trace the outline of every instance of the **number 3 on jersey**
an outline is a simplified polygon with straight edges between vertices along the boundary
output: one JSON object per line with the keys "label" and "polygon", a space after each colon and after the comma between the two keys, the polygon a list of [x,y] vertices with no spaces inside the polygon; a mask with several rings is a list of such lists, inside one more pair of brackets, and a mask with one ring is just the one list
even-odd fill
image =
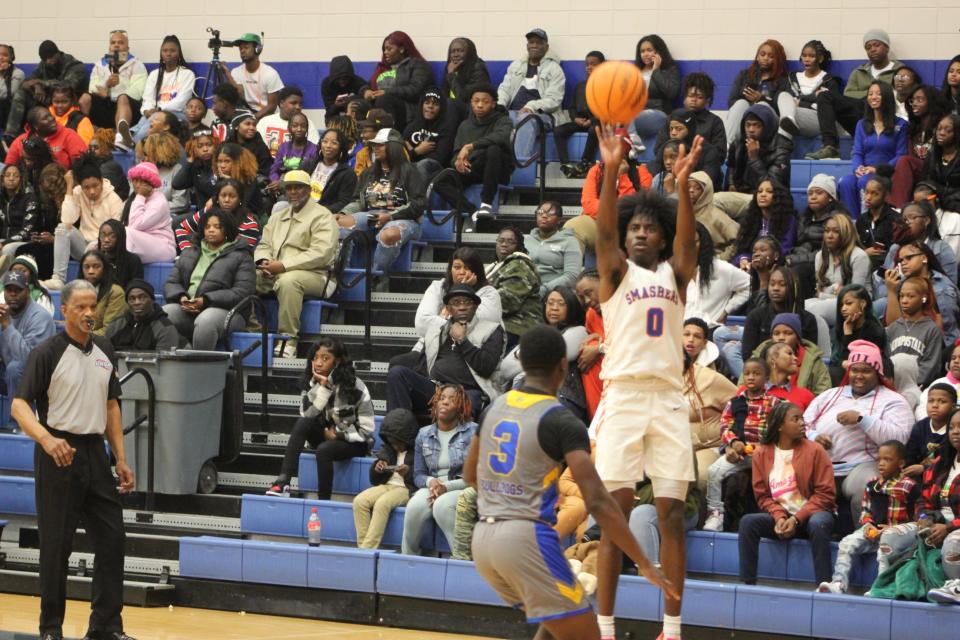
{"label": "number 3 on jersey", "polygon": [[497,450],[488,455],[487,465],[494,474],[506,476],[510,474],[515,467],[519,435],[519,424],[512,421],[501,421],[494,426],[491,437],[498,445]]}

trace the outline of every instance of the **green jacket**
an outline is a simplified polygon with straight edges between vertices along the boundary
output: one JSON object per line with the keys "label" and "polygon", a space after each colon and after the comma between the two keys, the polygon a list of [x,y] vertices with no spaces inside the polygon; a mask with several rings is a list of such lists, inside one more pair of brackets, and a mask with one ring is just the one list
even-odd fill
{"label": "green jacket", "polygon": [[[870,70],[872,65],[869,61],[852,70],[843,93],[847,97],[859,99],[865,99],[870,84],[875,80]],[[892,69],[881,73],[878,79],[887,83],[893,86],[893,77],[898,69],[904,65],[901,62],[891,59],[893,63]]]}
{"label": "green jacket", "polygon": [[[816,344],[804,338],[802,342],[804,349],[804,357],[799,370],[797,380],[798,386],[808,389],[815,395],[819,395],[832,387],[829,371],[823,360],[823,352]],[[772,338],[760,343],[751,356],[760,357],[764,350],[773,343]],[[739,384],[743,384],[742,375]]]}
{"label": "green jacket", "polygon": [[507,332],[516,335],[520,335],[541,322],[540,290],[541,280],[536,267],[526,253],[515,252],[503,260],[494,263],[487,268],[487,277],[489,284],[499,292],[502,311],[502,321]]}
{"label": "green jacket", "polygon": [[902,559],[877,576],[870,590],[870,597],[875,598],[921,601],[927,601],[927,593],[930,589],[942,587],[946,579],[942,567],[941,549],[929,548],[924,542],[919,541],[915,552],[909,557]]}

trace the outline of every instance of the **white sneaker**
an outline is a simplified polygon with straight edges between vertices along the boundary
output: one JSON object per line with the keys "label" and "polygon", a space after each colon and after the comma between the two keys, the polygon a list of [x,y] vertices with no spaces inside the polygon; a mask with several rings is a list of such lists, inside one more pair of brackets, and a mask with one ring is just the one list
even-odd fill
{"label": "white sneaker", "polygon": [[833,581],[831,582],[821,582],[816,591],[820,593],[825,593],[842,594],[846,592],[842,583],[838,581]]}
{"label": "white sneaker", "polygon": [[291,359],[297,357],[297,342],[293,340],[289,340],[284,343],[279,341],[274,348],[274,356],[280,358]]}
{"label": "white sneaker", "polygon": [[117,126],[117,133],[115,137],[115,146],[125,151],[129,151],[132,150],[135,144],[131,135],[129,123],[125,120],[121,120]]}
{"label": "white sneaker", "polygon": [[724,519],[724,514],[722,510],[712,510],[703,527],[703,531],[710,531],[719,532],[723,531]]}
{"label": "white sneaker", "polygon": [[40,281],[40,285],[49,291],[58,291],[62,290],[65,284],[59,277],[55,276],[47,280]]}
{"label": "white sneaker", "polygon": [[928,599],[935,602],[943,604],[960,604],[960,579],[947,580],[942,587],[929,590],[927,594]]}
{"label": "white sneaker", "polygon": [[482,203],[478,210],[475,211],[472,216],[474,220],[487,219],[493,219],[496,217],[490,204]]}

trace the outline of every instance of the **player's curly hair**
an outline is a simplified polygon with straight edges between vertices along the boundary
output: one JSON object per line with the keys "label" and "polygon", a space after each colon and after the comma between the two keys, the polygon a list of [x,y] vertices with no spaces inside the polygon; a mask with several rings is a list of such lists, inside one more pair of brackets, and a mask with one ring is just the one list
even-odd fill
{"label": "player's curly hair", "polygon": [[436,390],[429,403],[431,407],[431,417],[434,422],[438,420],[437,413],[437,408],[443,391],[447,389],[453,389],[457,395],[457,410],[460,424],[464,422],[472,415],[472,404],[467,394],[462,385],[450,383],[442,383],[436,386]]}
{"label": "player's curly hair", "polygon": [[660,261],[666,260],[672,257],[673,243],[676,231],[676,203],[652,191],[642,191],[619,199],[617,203],[618,221],[618,228],[621,248],[626,252],[626,233],[631,220],[636,217],[646,218],[654,221],[662,228],[666,246],[660,251]]}

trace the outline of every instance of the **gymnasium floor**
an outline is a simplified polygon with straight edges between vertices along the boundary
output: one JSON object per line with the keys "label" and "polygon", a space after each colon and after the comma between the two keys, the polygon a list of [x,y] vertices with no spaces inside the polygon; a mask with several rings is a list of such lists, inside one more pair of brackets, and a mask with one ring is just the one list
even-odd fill
{"label": "gymnasium floor", "polygon": [[[293,618],[186,608],[153,608],[125,607],[123,614],[126,631],[139,640],[208,640],[212,638],[227,640],[269,639],[274,640],[382,640],[454,640],[465,636],[421,631],[413,631]],[[36,639],[39,597],[0,594],[0,640],[23,640]],[[85,632],[89,611],[89,602],[68,601],[66,623],[63,630],[67,638],[81,638]]]}

